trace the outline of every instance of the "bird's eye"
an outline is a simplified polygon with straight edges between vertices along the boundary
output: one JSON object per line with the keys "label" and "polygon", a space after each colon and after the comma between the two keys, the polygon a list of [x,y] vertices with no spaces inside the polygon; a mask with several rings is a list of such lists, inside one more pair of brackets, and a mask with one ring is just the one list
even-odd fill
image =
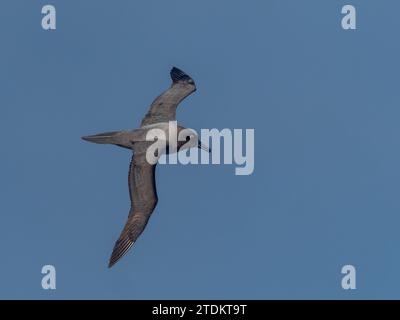
{"label": "bird's eye", "polygon": [[189,79],[188,82],[190,84],[194,84],[194,81],[191,79]]}

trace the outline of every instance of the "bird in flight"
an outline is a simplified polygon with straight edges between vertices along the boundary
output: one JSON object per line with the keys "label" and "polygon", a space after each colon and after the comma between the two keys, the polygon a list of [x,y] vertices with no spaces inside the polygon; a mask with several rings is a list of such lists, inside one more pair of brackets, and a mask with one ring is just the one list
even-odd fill
{"label": "bird in flight", "polygon": [[[155,152],[154,156],[158,159],[163,153],[174,152],[168,147],[172,142],[169,141],[169,121],[176,121],[176,110],[179,103],[196,90],[196,85],[192,78],[180,69],[173,67],[170,73],[172,81],[171,87],[156,98],[151,105],[149,110],[143,119],[140,128],[132,130],[108,132],[95,135],[82,137],[82,139],[90,142],[104,144],[111,144],[132,150],[133,154],[129,168],[128,182],[131,205],[127,221],[115,245],[109,261],[110,268],[125,255],[141,234],[145,228],[151,215],[155,208],[158,200],[155,181],[155,171],[156,163],[149,162],[146,156],[147,149],[155,142],[146,140],[146,136],[149,130],[156,129],[164,131],[166,139],[165,144],[166,148]],[[183,130],[187,130],[188,134],[185,141],[177,141],[176,151],[187,148],[196,147],[203,149],[210,152],[209,148],[199,140],[197,134],[193,131],[181,126],[176,126],[175,136]]]}

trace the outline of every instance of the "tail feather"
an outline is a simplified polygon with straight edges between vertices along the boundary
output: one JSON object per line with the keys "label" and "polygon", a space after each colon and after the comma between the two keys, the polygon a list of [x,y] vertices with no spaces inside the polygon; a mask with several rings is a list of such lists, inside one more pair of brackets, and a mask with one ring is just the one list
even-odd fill
{"label": "tail feather", "polygon": [[113,132],[107,132],[89,136],[83,136],[82,138],[83,140],[95,143],[104,144],[118,144],[118,142],[122,142],[120,140],[121,135],[121,131],[117,131]]}
{"label": "tail feather", "polygon": [[119,131],[107,132],[94,135],[86,136],[81,137],[83,140],[95,143],[102,144],[112,144],[126,148],[131,149],[134,142],[146,141],[146,135],[147,131],[142,129],[134,129],[136,130],[123,131]]}

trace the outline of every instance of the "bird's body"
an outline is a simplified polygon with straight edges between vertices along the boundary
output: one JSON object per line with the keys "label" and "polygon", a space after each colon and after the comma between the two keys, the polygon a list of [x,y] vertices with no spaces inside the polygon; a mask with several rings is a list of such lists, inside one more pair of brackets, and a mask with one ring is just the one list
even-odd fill
{"label": "bird's body", "polygon": [[[157,129],[164,132],[166,149],[163,151],[167,153],[171,151],[168,147],[171,143],[168,138],[171,136],[177,137],[180,132],[186,128],[179,126],[170,126],[170,121],[175,121],[176,117],[176,108],[181,101],[196,90],[195,82],[184,72],[174,67],[171,71],[171,78],[173,82],[170,88],[157,97],[151,105],[149,110],[143,119],[140,128],[132,130],[109,132],[91,136],[82,137],[84,140],[96,143],[107,144],[112,144],[133,150],[133,154],[129,168],[128,182],[131,206],[127,221],[123,230],[114,247],[109,263],[109,267],[113,266],[131,247],[143,231],[156,205],[158,200],[155,181],[155,173],[156,163],[149,162],[146,156],[147,150],[154,142],[148,140],[148,135],[151,130]],[[186,141],[178,141],[177,145],[177,149],[196,146],[205,149],[206,147],[196,140],[195,144],[191,144]],[[162,154],[161,152],[156,155],[158,159]],[[177,132],[169,132],[174,129]]]}

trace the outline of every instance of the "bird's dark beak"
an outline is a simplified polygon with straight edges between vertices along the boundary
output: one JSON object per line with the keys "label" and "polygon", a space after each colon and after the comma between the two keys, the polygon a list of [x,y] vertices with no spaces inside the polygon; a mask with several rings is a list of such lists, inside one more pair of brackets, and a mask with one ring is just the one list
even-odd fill
{"label": "bird's dark beak", "polygon": [[198,143],[198,148],[203,150],[209,153],[211,153],[211,150],[207,145],[203,144],[200,140]]}

